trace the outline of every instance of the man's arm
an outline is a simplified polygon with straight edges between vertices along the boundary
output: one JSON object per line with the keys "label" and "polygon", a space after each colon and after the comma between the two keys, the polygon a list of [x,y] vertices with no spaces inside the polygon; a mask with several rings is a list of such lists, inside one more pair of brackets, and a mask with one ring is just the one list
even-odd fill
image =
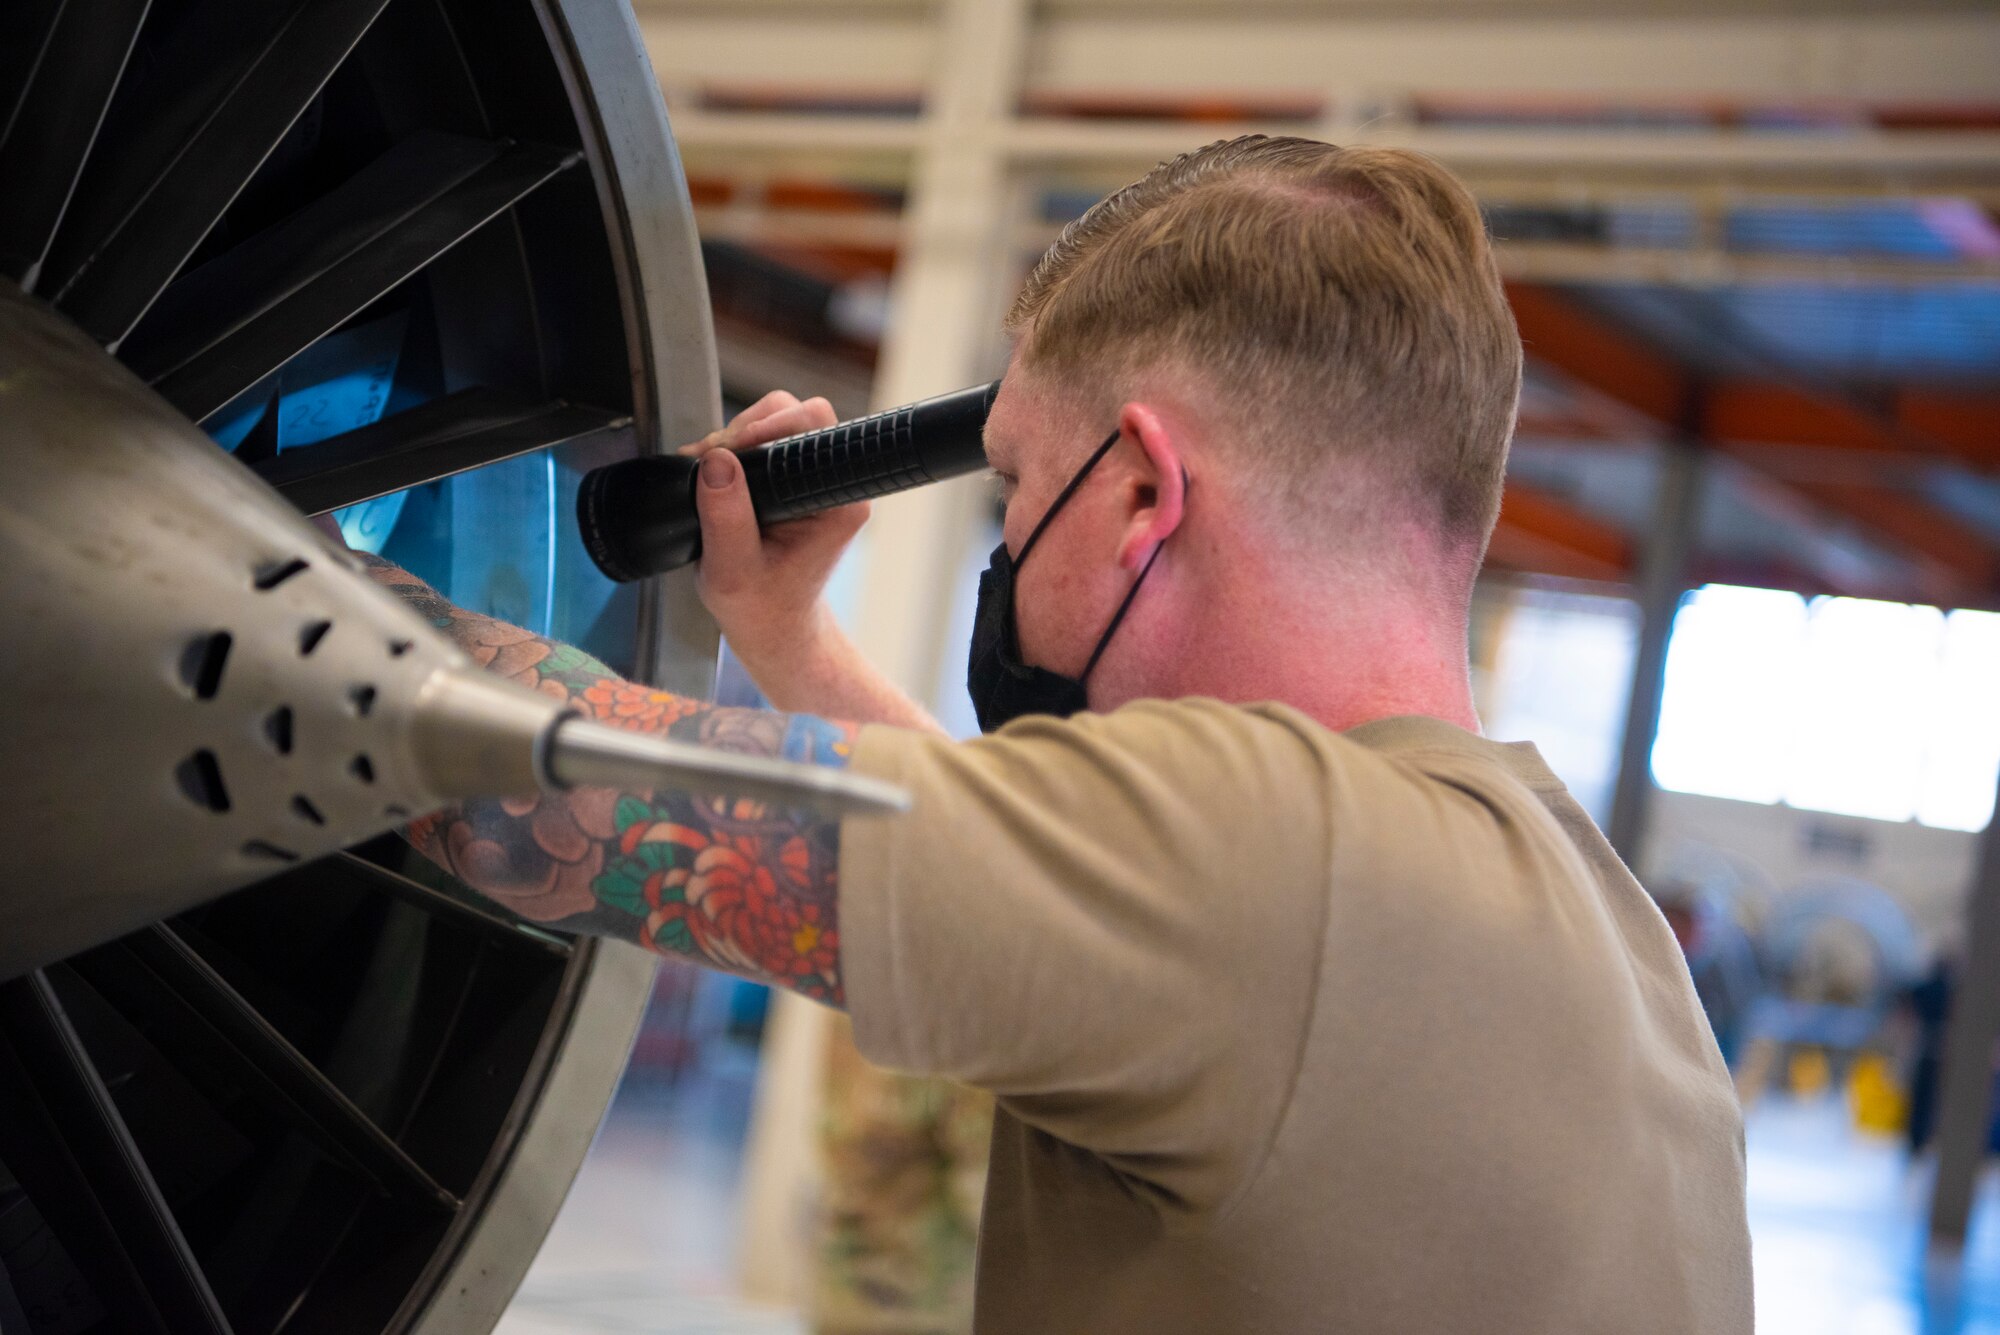
{"label": "man's arm", "polygon": [[[566,793],[464,802],[418,819],[406,831],[414,846],[470,886],[525,917],[562,928],[622,939],[785,987],[836,1006],[844,1004],[838,933],[838,822],[755,802],[663,793],[579,789]],[[401,597],[487,669],[568,703],[595,721],[735,752],[845,766],[857,729],[813,717],[716,706],[623,680],[585,652],[455,606],[414,576],[379,558],[362,556],[375,580]]]}

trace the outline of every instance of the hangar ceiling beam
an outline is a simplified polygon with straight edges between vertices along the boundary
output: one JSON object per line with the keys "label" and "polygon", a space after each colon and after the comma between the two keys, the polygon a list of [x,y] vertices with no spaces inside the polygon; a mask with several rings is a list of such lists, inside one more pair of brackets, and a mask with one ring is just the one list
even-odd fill
{"label": "hangar ceiling beam", "polygon": [[[1510,480],[1504,493],[1498,522],[1487,553],[1485,574],[1526,576],[1600,584],[1634,585],[1637,577],[1634,546],[1623,530],[1543,486]],[[1796,592],[1802,596],[1899,597],[1908,593],[1902,564],[1878,576],[1858,577],[1856,572],[1809,569],[1785,558],[1749,559],[1699,554],[1690,559],[1688,586],[1710,583],[1744,584]],[[1818,510],[1790,491],[1773,489],[1773,495],[1757,502],[1799,525],[1816,521]],[[1729,483],[1742,488],[1772,487],[1765,479],[1739,472]],[[1966,605],[1992,610],[1996,600],[1989,598]],[[1718,457],[1710,461],[1720,473],[1731,461]]]}
{"label": "hangar ceiling beam", "polygon": [[[1663,0],[1629,0],[1614,7],[1546,3],[1260,4],[1221,0],[1145,5],[1090,2],[1032,6],[1015,95],[987,112],[1011,162],[1048,167],[1102,166],[1126,175],[1209,138],[1258,129],[1415,147],[1468,174],[1512,171],[1568,183],[1712,180],[1755,191],[1804,182],[1852,186],[1892,180],[1906,191],[1942,181],[1989,188],[2000,159],[2000,132],[1906,115],[1872,118],[1866,109],[2000,103],[2000,12],[1974,3],[1915,6],[1881,1],[1689,8]],[[914,157],[941,102],[926,95],[947,55],[949,5],[868,0],[638,0],[638,14],[689,159],[774,151]],[[1094,101],[1108,108],[1190,90],[1213,92],[1216,112],[1240,101],[1239,119],[1197,125],[1129,114],[1047,115],[1049,108]],[[818,92],[831,115],[703,108],[695,93],[721,87]],[[1589,116],[1625,104],[1625,123]]]}
{"label": "hangar ceiling beam", "polygon": [[1791,386],[1746,380],[1721,380],[1712,387],[1703,430],[1716,440],[1783,446],[1864,457],[1879,456],[1887,462],[1956,462],[1986,473],[2000,474],[2000,393],[1899,387],[1874,395],[1869,408],[1827,399]]}
{"label": "hangar ceiling beam", "polygon": [[[2000,554],[1983,535],[1918,495],[1806,480],[1764,466],[1765,451],[1741,446],[1740,429],[1752,420],[1766,428],[1755,444],[1821,447],[1845,443],[1860,429],[1855,405],[1829,401],[1791,386],[1775,392],[1765,385],[1756,392],[1793,397],[1813,410],[1795,419],[1780,413],[1754,419],[1744,412],[1744,388],[1726,381],[1704,391],[1693,434],[1716,445],[1773,486],[1787,490],[1837,522],[1850,526],[1909,560],[1917,579],[1911,597],[1946,605],[1978,604],[1990,596],[2000,565]],[[1529,356],[1598,393],[1609,396],[1652,423],[1661,439],[1669,437],[1691,386],[1692,375],[1645,342],[1557,292],[1534,285],[1510,284],[1509,293]],[[1904,438],[1883,433],[1878,422],[1871,437],[1891,448],[1908,448]],[[1954,400],[1970,439],[1979,417]]]}
{"label": "hangar ceiling beam", "polygon": [[1545,490],[1510,480],[1504,490],[1499,519],[1485,558],[1490,566],[1577,580],[1621,583],[1631,579],[1633,561],[1630,541],[1623,531]]}
{"label": "hangar ceiling beam", "polygon": [[[1035,5],[1020,90],[1035,96],[1171,89],[1303,92],[1381,102],[1408,91],[1490,96],[1530,90],[1551,100],[1601,98],[1607,91],[1656,99],[1851,99],[1924,101],[1991,97],[2000,60],[2000,15],[1975,4],[1924,11],[1885,0],[1855,0],[1805,15],[1794,5],[1762,14],[1692,12],[1678,4],[1568,5],[1561,14],[1537,4],[1344,6],[1322,3],[1281,12],[1229,0],[1197,5]],[[679,89],[703,80],[816,86],[857,96],[927,91],[947,52],[948,3],[899,4],[862,0],[815,4],[701,0],[637,0],[640,25],[665,83]]]}
{"label": "hangar ceiling beam", "polygon": [[[1509,239],[1504,233],[1494,239],[1502,275],[1521,282],[1578,284],[1603,283],[1717,287],[1802,283],[1829,287],[1931,285],[1957,282],[2000,283],[2000,260],[1979,258],[1922,259],[1831,254],[1762,254],[1734,252],[1718,245],[1646,247],[1583,241],[1536,241]],[[877,209],[859,210],[776,205],[735,197],[723,203],[697,203],[696,217],[704,238],[747,244],[894,249],[902,242],[903,222],[891,199]],[[1011,241],[1019,252],[1040,253],[1059,235],[1059,225],[1036,218],[1017,228]],[[1471,182],[1484,205],[1515,203],[1528,192],[1498,193],[1476,181]],[[727,183],[737,185],[769,165],[737,163]],[[1107,191],[1142,169],[1138,163],[1101,183]],[[1821,192],[1786,197],[1824,203]],[[1197,129],[1184,144],[1189,147],[1208,133]],[[1994,209],[2000,213],[2000,194],[1994,194]]]}
{"label": "hangar ceiling beam", "polygon": [[[1763,134],[1737,129],[1613,133],[1590,129],[1459,129],[1392,119],[1362,120],[1347,128],[1315,121],[1248,122],[1122,121],[1043,116],[995,117],[1002,151],[1015,163],[1047,169],[1093,169],[1131,176],[1160,160],[1212,140],[1246,133],[1305,134],[1341,142],[1403,147],[1425,152],[1469,178],[1498,173],[1550,177],[1603,189],[1717,185],[1749,190],[1870,190],[1892,182],[1901,188],[1987,191],[2000,162],[2000,133],[1981,131],[1854,130],[1823,135]],[[682,94],[674,123],[695,170],[747,153],[792,153],[823,164],[830,154],[900,159],[915,155],[924,133],[920,119],[775,111],[704,111]]]}

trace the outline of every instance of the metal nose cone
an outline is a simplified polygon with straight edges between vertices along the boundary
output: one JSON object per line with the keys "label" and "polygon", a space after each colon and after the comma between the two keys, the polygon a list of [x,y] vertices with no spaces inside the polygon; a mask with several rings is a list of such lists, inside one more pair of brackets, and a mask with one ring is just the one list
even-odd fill
{"label": "metal nose cone", "polygon": [[900,790],[852,774],[723,753],[615,731],[571,717],[560,702],[481,671],[413,611],[358,571],[276,495],[68,322],[0,279],[0,623],[10,640],[0,656],[0,748],[13,788],[0,813],[0,980],[69,955],[268,875],[372,836],[451,800],[588,784],[671,787],[746,796],[834,813],[896,810],[907,804]]}

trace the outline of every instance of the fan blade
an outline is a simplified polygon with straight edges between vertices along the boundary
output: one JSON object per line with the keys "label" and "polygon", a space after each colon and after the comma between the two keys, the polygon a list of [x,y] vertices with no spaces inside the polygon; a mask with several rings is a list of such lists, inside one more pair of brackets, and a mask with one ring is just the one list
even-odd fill
{"label": "fan blade", "polygon": [[122,361],[148,382],[180,369],[288,299],[329,270],[367,250],[391,230],[499,156],[503,144],[427,131],[405,140],[321,198],[179,279],[166,289],[119,348]]}
{"label": "fan blade", "polygon": [[409,850],[401,835],[388,835],[332,857],[350,875],[374,890],[389,894],[430,914],[463,925],[496,942],[521,947],[559,958],[567,958],[574,949],[569,939],[482,904],[470,896],[461,897],[448,894],[378,861],[390,849]]}
{"label": "fan blade", "polygon": [[[213,311],[213,339],[182,363],[151,378],[155,388],[191,418],[201,420],[394,287],[581,157],[575,151],[522,145],[404,217],[380,218],[366,244],[326,264],[328,246],[317,244],[311,229],[301,238],[303,253],[279,275],[297,285],[233,291],[239,304]],[[349,216],[325,219],[332,229],[366,231],[370,226]],[[365,199],[357,197],[343,202],[367,210]],[[201,343],[198,333],[182,338],[183,345]],[[217,287],[227,285],[227,274],[215,280]]]}
{"label": "fan blade", "polygon": [[[192,37],[161,57],[156,85],[121,110],[79,183],[73,203],[51,249],[42,284],[54,303],[106,346],[115,346],[163,290],[377,16],[387,0],[297,0],[271,31],[267,5],[239,5],[245,20],[227,52],[188,50]],[[180,84],[190,70],[212,70],[213,77]],[[218,35],[206,27],[197,35],[205,40]]]}
{"label": "fan blade", "polygon": [[307,515],[314,515],[600,432],[623,427],[629,419],[601,410],[554,401],[540,401],[478,388],[462,391],[322,442],[284,452],[256,466],[258,474]]}
{"label": "fan blade", "polygon": [[0,1154],[79,1266],[85,1267],[122,1329],[166,1335],[228,1335],[230,1327],[170,1209],[45,974],[39,970],[0,985]]}
{"label": "fan blade", "polygon": [[151,0],[68,0],[59,9],[11,118],[0,131],[0,180],[8,183],[0,198],[0,271],[32,291],[48,247],[94,142]]}
{"label": "fan blade", "polygon": [[66,0],[13,0],[8,5],[0,5],[0,139],[5,137],[53,33]]}
{"label": "fan blade", "polygon": [[118,993],[122,975],[158,1007],[152,1018],[172,1021],[172,1028],[208,1048],[222,1050],[229,1065],[248,1075],[248,1083],[289,1113],[306,1135],[356,1168],[385,1191],[430,1210],[451,1214],[460,1204],[168,926],[159,924],[80,960],[79,967],[101,994]]}

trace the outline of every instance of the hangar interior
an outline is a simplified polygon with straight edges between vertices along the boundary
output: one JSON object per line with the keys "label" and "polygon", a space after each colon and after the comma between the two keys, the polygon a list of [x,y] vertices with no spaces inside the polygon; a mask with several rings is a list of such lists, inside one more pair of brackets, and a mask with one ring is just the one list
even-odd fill
{"label": "hangar interior", "polygon": [[[591,567],[565,510],[584,470],[691,439],[773,388],[826,396],[843,418],[994,378],[1006,362],[998,318],[1027,268],[1070,219],[1165,157],[1245,131],[1406,146],[1434,155],[1471,185],[1485,211],[1529,361],[1505,496],[1473,616],[1474,684],[1489,734],[1533,739],[1670,914],[1747,1109],[1760,1328],[1878,1335],[2000,1329],[1993,1051],[2000,1029],[2000,843],[1988,831],[2000,769],[2000,17],[1979,0],[642,0],[301,0],[275,7],[220,0],[29,0],[0,16],[0,264],[306,514],[337,512],[346,541],[401,561],[453,595],[688,693],[745,692],[685,578],[614,586]],[[51,948],[0,989],[0,1330],[829,1331],[870,1328],[851,1276],[829,1278],[826,1202],[871,1188],[852,1162],[877,1087],[828,1011],[529,927],[468,897],[397,839],[385,814],[361,839],[311,844],[222,901],[150,900],[79,954]],[[977,731],[960,679],[975,583],[998,524],[991,486],[968,478],[882,500],[831,593],[855,642],[959,734]],[[925,1242],[870,1236],[885,1272],[925,1276],[934,1296],[906,1330],[963,1330],[980,1111],[899,1086],[926,1150]],[[181,782],[214,813],[231,755]],[[223,676],[228,637],[186,684]],[[647,116],[656,79],[672,140]]]}
{"label": "hangar interior", "polygon": [[[1891,1137],[1852,1129],[1850,1057],[1812,1098],[1757,1035],[1784,1023],[1757,999],[1817,987],[1870,1010],[1965,951],[2000,745],[1983,651],[2000,529],[1989,450],[2000,426],[2000,238],[1995,226],[1996,22],[1974,4],[1217,3],[826,3],[641,5],[639,13],[685,157],[714,300],[723,385],[736,403],[781,386],[828,394],[843,416],[985,378],[1004,363],[997,316],[1040,251],[1089,204],[1171,154],[1245,130],[1407,145],[1436,155],[1471,184],[1485,209],[1529,359],[1520,420],[1475,624],[1475,679],[1489,732],[1534,739],[1656,893],[1685,900],[1709,927],[1709,954],[1768,952],[1739,980],[1733,1034],[1758,1055],[1752,1127],[1760,1325],[1771,1330],[1947,1330],[1989,1321],[2000,1254],[1974,1215],[1963,1285],[1925,1270],[1931,1155],[1907,1171]],[[879,502],[841,591],[855,636],[958,729],[973,729],[958,676],[974,578],[992,541],[984,489],[969,480]],[[766,1043],[736,1269],[752,1293],[797,1303],[811,1290],[782,1238],[818,1177],[817,1013],[780,998]],[[1889,1050],[1913,1021],[1900,1013],[1859,1046]],[[1992,956],[1975,953],[1966,977],[1990,977]],[[1897,662],[1856,650],[1893,641]]]}

